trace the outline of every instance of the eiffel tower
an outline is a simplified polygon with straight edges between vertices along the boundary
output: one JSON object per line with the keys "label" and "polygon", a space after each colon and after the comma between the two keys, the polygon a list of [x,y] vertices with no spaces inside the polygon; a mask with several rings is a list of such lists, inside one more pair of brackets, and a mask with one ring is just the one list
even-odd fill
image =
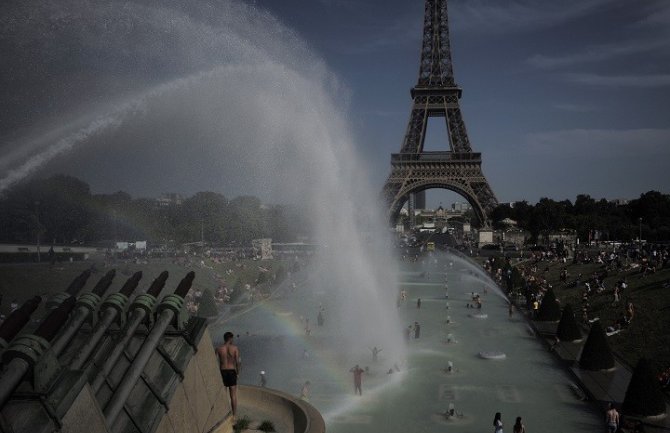
{"label": "eiffel tower", "polygon": [[[433,188],[448,189],[461,195],[469,202],[482,227],[489,227],[487,215],[498,203],[481,169],[481,154],[472,151],[459,105],[462,90],[454,82],[448,23],[447,0],[426,0],[419,76],[417,85],[410,90],[413,104],[407,129],[400,152],[391,156],[392,169],[383,189],[383,195],[388,207],[390,223],[395,222],[405,202],[409,202],[411,224],[413,225],[415,202],[425,201],[425,190]],[[423,151],[428,117],[444,117],[447,126],[449,147],[447,151]]]}

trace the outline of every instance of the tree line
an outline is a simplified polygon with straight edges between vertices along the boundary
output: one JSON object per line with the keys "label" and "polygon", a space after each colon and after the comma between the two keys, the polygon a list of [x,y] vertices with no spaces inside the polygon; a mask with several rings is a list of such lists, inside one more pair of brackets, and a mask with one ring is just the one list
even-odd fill
{"label": "tree line", "polygon": [[619,204],[603,199],[597,200],[587,195],[578,195],[574,203],[569,200],[557,201],[547,198],[543,198],[533,206],[525,201],[517,202],[512,207],[508,205],[499,205],[492,212],[491,217],[495,228],[502,229],[506,227],[502,220],[509,218],[517,222],[519,228],[529,231],[533,241],[541,240],[544,234],[563,229],[574,229],[581,240],[596,239],[603,241],[627,241],[636,240],[642,233],[642,239],[653,242],[670,240],[670,195],[654,191],[649,191],[625,204]]}
{"label": "tree line", "polygon": [[159,206],[156,199],[133,198],[127,193],[121,191],[111,194],[92,194],[89,185],[80,179],[65,175],[56,175],[48,178],[28,180],[3,193],[0,197],[0,243],[35,243],[38,237],[43,244],[60,244],[81,243],[89,245],[128,240],[147,240],[156,244],[162,244],[196,242],[204,239],[206,243],[214,245],[245,246],[253,239],[268,237],[280,242],[292,241],[306,229],[301,214],[293,207],[276,205],[264,206],[258,198],[251,196],[240,196],[229,200],[224,195],[213,192],[200,192],[184,199],[182,205]]}
{"label": "tree line", "polygon": [[[213,192],[200,192],[184,199],[181,205],[159,206],[156,199],[134,198],[122,191],[111,194],[92,194],[88,183],[71,176],[57,175],[45,179],[32,179],[18,185],[0,195],[0,242],[33,244],[39,238],[42,243],[68,244],[76,242],[90,245],[118,240],[148,240],[154,243],[183,243],[204,240],[211,245],[246,245],[253,239],[268,237],[279,242],[293,241],[299,235],[310,231],[303,213],[295,207],[276,205],[264,206],[258,198],[251,196],[240,196],[229,200],[224,195]],[[519,228],[529,231],[534,242],[540,240],[544,234],[562,229],[575,229],[581,240],[597,237],[601,240],[629,241],[637,239],[641,230],[643,239],[654,242],[670,240],[670,195],[650,190],[626,204],[619,204],[602,199],[597,200],[587,195],[578,195],[573,204],[570,200],[556,201],[545,197],[533,205],[525,201],[517,202],[513,206],[499,205],[490,213],[496,229],[506,228],[502,221],[507,218],[515,220]]]}

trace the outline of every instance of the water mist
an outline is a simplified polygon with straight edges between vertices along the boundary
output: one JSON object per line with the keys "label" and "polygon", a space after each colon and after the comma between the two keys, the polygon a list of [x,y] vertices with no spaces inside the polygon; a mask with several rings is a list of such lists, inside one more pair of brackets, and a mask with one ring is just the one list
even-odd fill
{"label": "water mist", "polygon": [[[197,3],[176,0],[159,6],[147,1],[125,2],[123,8],[99,2],[65,1],[30,5],[26,21],[16,20],[5,43],[30,38],[45,74],[54,73],[63,89],[79,89],[66,100],[45,85],[43,92],[54,99],[55,110],[35,119],[28,134],[18,134],[0,158],[0,191],[34,173],[66,172],[88,181],[94,190],[173,191],[216,190],[228,195],[251,194],[273,203],[300,203],[309,214],[313,240],[319,247],[314,272],[315,289],[328,292],[332,300],[328,313],[328,325],[338,348],[349,363],[368,355],[369,346],[383,347],[385,358],[403,362],[402,330],[394,307],[397,293],[394,261],[389,252],[385,220],[378,205],[378,188],[368,185],[364,167],[360,165],[345,113],[347,90],[300,38],[267,13],[236,1]],[[13,16],[21,16],[21,6],[4,6],[3,29]],[[66,46],[72,64],[50,52],[56,46]],[[50,29],[46,34],[34,34],[36,26]],[[18,69],[31,62],[17,58]],[[349,365],[342,365],[345,377]],[[57,75],[63,70],[73,73]]]}

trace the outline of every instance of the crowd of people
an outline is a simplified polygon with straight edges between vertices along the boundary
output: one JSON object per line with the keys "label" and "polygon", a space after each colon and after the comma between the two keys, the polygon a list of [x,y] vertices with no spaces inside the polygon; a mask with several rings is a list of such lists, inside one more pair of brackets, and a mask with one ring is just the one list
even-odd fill
{"label": "crowd of people", "polygon": [[[585,276],[581,273],[571,274],[571,265],[568,261],[569,256],[563,253],[541,252],[534,253],[522,264],[512,267],[509,260],[490,258],[485,261],[483,266],[496,281],[507,280],[507,286],[512,297],[517,296],[521,299],[525,298],[530,314],[537,314],[545,293],[552,287],[549,277],[551,267],[557,265],[561,267],[558,277],[557,292],[562,288],[579,288],[581,297],[581,318],[584,324],[588,325],[599,319],[593,310],[592,304],[597,305],[601,315],[603,308],[615,317],[612,323],[604,327],[608,336],[619,333],[632,325],[636,316],[636,308],[629,285],[631,279],[644,279],[663,269],[670,268],[670,247],[666,245],[642,244],[629,244],[601,251],[578,250],[573,256],[572,265],[596,264],[601,266],[590,275]],[[618,414],[614,406],[610,406],[606,419],[608,431],[619,431]],[[670,366],[659,373],[657,378],[663,389],[670,390]],[[518,272],[522,282],[521,288],[515,287],[512,281],[512,272]],[[670,288],[670,281],[655,283],[665,289]],[[634,432],[642,432],[644,427],[640,422],[635,427]]]}
{"label": "crowd of people", "polygon": [[[525,263],[516,267],[524,283],[518,293],[525,296],[530,310],[538,311],[546,292],[553,287],[549,277],[551,265],[560,265],[559,283],[554,283],[558,292],[562,288],[578,288],[582,302],[582,318],[585,325],[594,319],[591,305],[597,298],[599,302],[607,297],[609,307],[619,310],[621,314],[607,329],[608,333],[624,330],[633,323],[637,309],[631,299],[629,280],[636,277],[643,278],[668,266],[668,249],[664,247],[642,246],[633,253],[618,251],[599,252],[595,253],[579,252],[576,259],[578,263],[591,263],[601,265],[598,270],[585,276],[580,273],[572,274],[573,267],[568,262],[569,257],[565,248],[533,252]],[[484,267],[503,288],[505,281],[512,280],[514,271],[509,259],[490,257],[484,262]],[[370,367],[357,364],[348,370],[353,377],[354,393],[362,396],[363,378],[370,374]],[[421,325],[415,321],[404,329],[404,337],[408,342],[421,337]],[[616,421],[615,432],[618,427],[618,417],[613,406],[607,413],[606,423],[609,429]],[[658,379],[666,389],[670,386],[670,367],[658,375]],[[496,412],[493,423],[494,431],[498,433],[503,432],[502,415]],[[525,427],[521,417],[517,417],[511,429],[515,433],[525,433]],[[309,400],[310,382],[306,380],[300,391],[300,399]],[[398,308],[408,301],[407,290],[399,290],[397,301]],[[481,295],[472,292],[472,304],[468,303],[468,307],[481,308]],[[375,346],[370,348],[373,363],[379,362],[382,349]],[[447,418],[460,416],[452,403],[444,413]],[[317,314],[317,326],[323,326],[323,309],[320,305]],[[310,335],[309,319],[304,318],[305,335]],[[265,372],[261,371],[261,387],[266,385]],[[388,370],[388,375],[399,371],[397,364]],[[421,298],[416,298],[416,308],[421,310],[422,304]],[[226,290],[216,295],[230,296]],[[510,318],[513,313],[513,308],[510,304]],[[197,290],[193,295],[195,300],[198,296]],[[445,295],[448,300],[448,293],[445,285]]]}
{"label": "crowd of people", "polygon": [[[670,248],[665,245],[645,244],[641,245],[635,244],[620,245],[608,250],[591,251],[579,248],[573,255],[572,264],[597,264],[602,265],[591,275],[585,276],[580,273],[574,275],[570,274],[568,259],[569,249],[555,242],[547,251],[534,251],[523,265],[515,266],[523,282],[516,295],[525,297],[527,308],[537,313],[547,289],[554,288],[548,278],[551,264],[562,264],[558,278],[560,287],[580,288],[581,302],[580,316],[584,325],[597,320],[592,308],[593,303],[601,304],[602,296],[607,296],[612,301],[606,303],[616,310],[614,320],[605,326],[609,334],[620,332],[630,326],[635,316],[636,309],[628,288],[628,278],[644,278],[662,269],[670,266]],[[483,266],[502,286],[502,280],[507,280],[507,289],[512,290],[512,267],[508,260],[492,258],[486,260]],[[666,282],[664,287],[670,287],[670,282]],[[612,277],[619,278],[612,283]]]}

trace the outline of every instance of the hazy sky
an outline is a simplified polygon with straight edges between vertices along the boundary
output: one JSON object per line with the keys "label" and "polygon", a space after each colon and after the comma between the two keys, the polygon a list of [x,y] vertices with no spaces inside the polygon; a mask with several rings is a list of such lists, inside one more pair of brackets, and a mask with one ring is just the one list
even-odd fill
{"label": "hazy sky", "polygon": [[[218,65],[214,58],[239,58],[248,46],[260,45],[268,56],[290,50],[290,58],[299,59],[301,51],[325,65],[330,87],[353,130],[352,135],[373,184],[380,189],[390,169],[390,154],[399,151],[411,104],[409,91],[417,79],[423,8],[421,0],[259,0],[245,3],[227,0],[198,3],[197,7],[175,0],[160,3],[139,0],[125,3],[78,0],[58,1],[9,1],[0,6],[0,87],[0,181],[23,159],[70,131],[97,133],[88,123],[90,116],[123,96]],[[542,197],[573,199],[578,192],[606,198],[633,198],[651,189],[669,192],[670,134],[670,2],[663,0],[452,0],[449,4],[454,70],[457,84],[463,88],[461,106],[473,149],[483,154],[483,170],[500,201],[527,200],[533,202]],[[123,189],[134,195],[155,195],[168,191],[187,193],[217,187],[204,181],[214,166],[202,165],[197,174],[178,181],[135,163],[149,160],[170,167],[171,150],[128,160],[116,157],[109,164],[93,162],[96,146],[82,150],[74,146],[71,156],[59,156],[30,174],[68,172],[83,178],[99,193]],[[428,131],[427,150],[445,149],[445,128],[435,118]],[[229,196],[244,193],[243,181],[223,192]],[[247,43],[230,43],[229,32]],[[99,140],[114,149],[113,136]],[[297,67],[309,75],[310,66]]]}
{"label": "hazy sky", "polygon": [[[453,0],[449,2],[451,39],[456,81],[463,89],[461,106],[474,150],[482,152],[484,172],[501,202],[525,199],[535,201],[543,196],[572,199],[580,192],[602,198],[633,197],[651,189],[670,192],[670,103],[670,2],[663,0],[503,0]],[[399,151],[411,104],[408,90],[417,80],[423,1],[387,0],[325,0],[309,2],[298,0],[262,0],[258,3],[267,7],[306,37],[352,89],[351,118],[380,185],[389,171],[389,153]],[[437,150],[444,142],[445,128],[438,119],[431,119],[427,147]]]}

